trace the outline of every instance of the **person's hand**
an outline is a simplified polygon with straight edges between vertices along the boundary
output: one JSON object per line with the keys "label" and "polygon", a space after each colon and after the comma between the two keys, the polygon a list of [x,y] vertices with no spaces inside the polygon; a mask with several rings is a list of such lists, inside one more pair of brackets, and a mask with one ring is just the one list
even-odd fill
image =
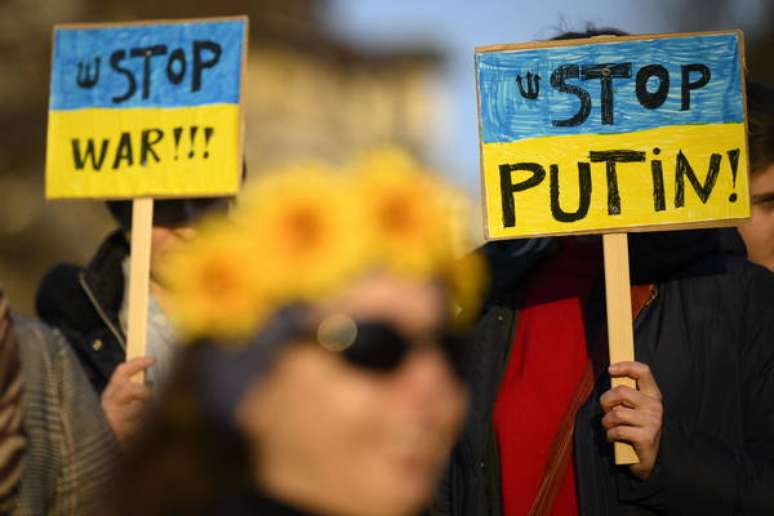
{"label": "person's hand", "polygon": [[155,358],[149,357],[141,357],[133,359],[118,366],[114,372],[108,385],[101,396],[101,406],[110,426],[119,442],[124,443],[133,436],[143,416],[146,405],[151,396],[151,391],[143,384],[130,380],[134,375],[151,367],[156,362]]}
{"label": "person's hand", "polygon": [[663,414],[662,396],[651,370],[647,365],[639,362],[620,362],[609,367],[609,372],[612,377],[626,377],[634,379],[637,383],[639,390],[624,386],[617,386],[604,393],[599,400],[605,413],[601,423],[606,431],[608,441],[623,441],[632,444],[641,462],[630,466],[631,472],[641,480],[646,480],[650,475],[654,467],[660,446]]}

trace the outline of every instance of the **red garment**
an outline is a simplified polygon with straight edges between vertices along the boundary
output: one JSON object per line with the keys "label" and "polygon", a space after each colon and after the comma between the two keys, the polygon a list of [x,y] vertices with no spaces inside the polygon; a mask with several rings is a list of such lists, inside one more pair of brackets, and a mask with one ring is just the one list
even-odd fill
{"label": "red garment", "polygon": [[[526,295],[519,315],[510,359],[507,365],[494,408],[494,423],[500,452],[503,507],[505,516],[523,516],[528,514],[542,482],[550,449],[562,421],[570,406],[589,363],[581,303],[589,292],[602,267],[601,247],[598,242],[580,242],[575,239],[565,239],[561,251],[547,260],[536,272],[527,286]],[[553,506],[552,515],[573,516],[578,514],[574,465],[571,459]]]}

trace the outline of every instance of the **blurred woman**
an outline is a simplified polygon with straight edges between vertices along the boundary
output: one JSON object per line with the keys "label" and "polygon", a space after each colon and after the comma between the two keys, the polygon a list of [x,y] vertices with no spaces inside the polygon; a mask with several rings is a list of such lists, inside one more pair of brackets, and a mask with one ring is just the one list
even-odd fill
{"label": "blurred woman", "polygon": [[128,456],[111,503],[115,514],[268,514],[415,515],[426,506],[464,416],[467,399],[451,360],[458,325],[451,323],[452,305],[474,301],[480,289],[478,261],[454,262],[447,191],[402,154],[387,151],[360,162],[357,173],[337,177],[312,166],[265,179],[249,193],[233,224],[211,223],[202,228],[196,241],[169,264],[170,303],[180,326],[195,343],[186,348],[154,415]]}
{"label": "blurred woman", "polygon": [[748,88],[748,112],[749,134],[751,219],[738,227],[745,244],[750,261],[760,264],[774,271],[774,90],[756,83],[749,83]]}

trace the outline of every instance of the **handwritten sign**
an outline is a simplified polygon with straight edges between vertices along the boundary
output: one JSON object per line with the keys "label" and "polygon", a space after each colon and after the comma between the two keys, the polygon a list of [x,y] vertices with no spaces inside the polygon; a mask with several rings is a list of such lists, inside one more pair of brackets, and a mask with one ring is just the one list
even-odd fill
{"label": "handwritten sign", "polygon": [[749,217],[748,171],[741,33],[731,32],[664,35],[547,42],[478,48],[475,57],[478,88],[483,188],[487,237],[493,239],[552,234],[585,233],[654,228],[661,225],[688,226]]}
{"label": "handwritten sign", "polygon": [[54,32],[46,168],[46,198],[83,198],[184,197],[230,194],[238,191],[242,161],[242,120],[241,103],[246,44],[246,18],[227,18],[122,24],[56,26]]}

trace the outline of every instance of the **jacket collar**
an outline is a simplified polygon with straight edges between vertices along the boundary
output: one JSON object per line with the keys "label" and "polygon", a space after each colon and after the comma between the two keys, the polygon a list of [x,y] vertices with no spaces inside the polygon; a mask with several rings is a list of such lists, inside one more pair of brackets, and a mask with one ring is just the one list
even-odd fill
{"label": "jacket collar", "polygon": [[[707,258],[714,256],[745,256],[744,245],[735,228],[629,233],[629,247],[631,278],[632,284],[648,284],[664,282],[675,275],[689,270]],[[488,265],[490,276],[490,289],[486,296],[486,304],[502,302],[518,290],[523,278],[545,255],[558,247],[557,237],[488,242],[480,250]]]}

